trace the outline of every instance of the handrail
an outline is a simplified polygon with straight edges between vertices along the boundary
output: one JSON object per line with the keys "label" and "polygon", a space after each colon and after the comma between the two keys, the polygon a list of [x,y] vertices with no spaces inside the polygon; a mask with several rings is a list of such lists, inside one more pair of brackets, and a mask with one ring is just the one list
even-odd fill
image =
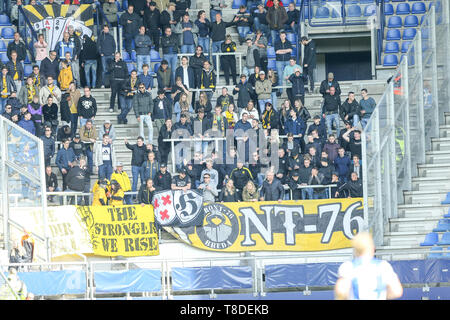
{"label": "handrail", "polygon": [[384,35],[385,23],[386,25],[385,16],[385,0],[377,0],[377,4],[379,8],[379,17],[378,17],[380,29],[379,27],[378,31],[378,35],[377,40],[378,38],[377,51],[377,60],[378,58],[377,64],[381,64],[382,63],[381,58],[383,46]]}
{"label": "handrail", "polygon": [[100,26],[104,25],[104,23],[100,23],[100,21],[99,17],[101,17],[103,21],[105,21],[109,27],[110,29],[112,26],[110,22],[106,16],[101,5],[99,1],[94,2],[97,14],[97,26],[98,24],[97,32],[97,36],[99,36],[102,31],[102,27]]}

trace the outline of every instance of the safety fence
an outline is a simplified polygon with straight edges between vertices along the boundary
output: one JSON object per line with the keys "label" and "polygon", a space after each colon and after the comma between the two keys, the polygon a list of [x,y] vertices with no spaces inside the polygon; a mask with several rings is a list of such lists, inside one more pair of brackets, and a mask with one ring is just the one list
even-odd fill
{"label": "safety fence", "polygon": [[406,54],[390,80],[386,90],[379,102],[362,134],[362,145],[364,208],[369,218],[369,227],[373,232],[376,244],[382,244],[384,234],[390,219],[398,217],[398,205],[404,203],[403,191],[416,190],[412,180],[417,173],[417,165],[425,162],[426,152],[431,150],[431,137],[439,137],[439,126],[445,122],[444,113],[449,111],[450,81],[449,82],[450,64],[449,46],[450,42],[449,5],[448,1],[432,1],[431,9],[424,17],[421,25]]}
{"label": "safety fence", "polygon": [[[304,295],[313,291],[332,290],[337,279],[339,266],[351,257],[350,253],[329,254],[325,256],[335,259],[331,262],[319,262],[311,263],[307,261],[325,255],[311,254],[302,258],[295,256],[269,256],[182,260],[146,260],[94,262],[74,262],[14,265],[19,268],[18,276],[26,284],[28,292],[32,292],[37,299],[53,299],[57,298],[70,299],[177,299],[194,295],[207,295],[213,299],[222,299],[229,295],[244,294],[253,299],[262,298],[275,292],[302,291]],[[389,261],[404,286],[430,286],[434,287],[445,286],[450,282],[450,259],[427,259],[423,260],[407,260]],[[9,265],[2,265],[2,270],[5,274]],[[2,285],[5,280],[2,276]]]}

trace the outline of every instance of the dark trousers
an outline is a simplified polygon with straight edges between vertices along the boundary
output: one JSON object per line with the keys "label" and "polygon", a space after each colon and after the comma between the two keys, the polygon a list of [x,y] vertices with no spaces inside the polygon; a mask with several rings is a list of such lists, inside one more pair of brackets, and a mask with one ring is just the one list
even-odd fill
{"label": "dark trousers", "polygon": [[304,73],[307,77],[309,81],[310,89],[311,93],[314,89],[314,68],[310,67],[306,67],[305,69],[304,67]]}
{"label": "dark trousers", "polygon": [[230,72],[232,77],[232,78],[234,86],[235,85],[237,84],[236,79],[236,60],[234,56],[222,56],[221,60],[222,66],[222,68],[224,72],[226,85],[229,85],[230,81]]}
{"label": "dark trousers", "polygon": [[160,30],[156,29],[148,29],[147,31],[147,35],[151,38],[152,42],[154,45],[154,49],[155,51],[159,51],[160,35],[161,34]]}
{"label": "dark trousers", "polygon": [[134,39],[137,34],[137,32],[132,34],[128,33],[125,33],[123,34],[124,42],[125,49],[131,58],[131,56],[133,47],[133,43]]}
{"label": "dark trousers", "polygon": [[121,109],[120,92],[121,89],[123,85],[123,81],[121,80],[111,80],[111,88],[110,107],[112,109],[114,109],[115,101],[117,96],[118,105],[118,108]]}
{"label": "dark trousers", "polygon": [[78,126],[78,114],[71,113],[71,120],[70,124],[71,128],[72,137],[74,136],[77,130]]}
{"label": "dark trousers", "polygon": [[268,60],[267,56],[265,57],[260,57],[260,64],[261,70],[263,70],[266,74],[267,76],[268,68]]}

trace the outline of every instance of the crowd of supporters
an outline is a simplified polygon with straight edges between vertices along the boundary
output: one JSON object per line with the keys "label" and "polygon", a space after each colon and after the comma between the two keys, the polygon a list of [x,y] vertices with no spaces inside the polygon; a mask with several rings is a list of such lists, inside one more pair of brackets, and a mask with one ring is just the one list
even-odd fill
{"label": "crowd of supporters", "polygon": [[[190,1],[128,1],[128,9],[117,17],[116,0],[100,1],[108,21],[97,39],[79,35],[79,31],[70,26],[54,49],[50,49],[41,34],[34,45],[35,61],[31,75],[24,77],[24,61],[28,51],[18,32],[7,48],[9,62],[1,67],[0,92],[1,115],[43,140],[48,191],[94,192],[93,204],[150,203],[155,191],[196,189],[202,192],[206,201],[239,201],[317,199],[333,197],[362,197],[361,142],[361,127],[365,126],[376,104],[365,89],[361,92],[362,98],[358,102],[354,92],[342,93],[338,82],[332,73],[320,83],[319,92],[323,95],[322,112],[312,116],[305,105],[305,95],[314,93],[315,42],[303,36],[296,45],[287,40],[287,32],[298,33],[298,11],[292,2],[287,9],[277,0],[264,4],[254,1],[240,7],[232,21],[222,21],[223,0],[211,1],[210,20],[202,9],[194,17],[190,12]],[[176,173],[168,168],[171,145],[167,140],[176,137],[182,129],[190,138],[226,137],[229,132],[245,132],[251,130],[268,138],[251,153],[245,140],[245,154],[238,154],[236,133],[232,145],[226,145],[222,154],[216,149],[207,149],[213,142],[196,140],[194,159],[187,159],[181,154],[176,155]],[[140,126],[139,138],[129,137],[123,142],[130,153],[131,177],[123,169],[124,164],[117,160],[117,134],[111,121],[96,121],[98,107],[90,89],[101,86],[111,89],[109,112],[119,111],[117,122],[126,126],[132,109]],[[218,89],[216,81],[217,60],[208,53],[234,53],[238,48],[226,29],[237,27],[240,45],[247,45],[242,75],[236,73],[236,57],[231,54],[220,55],[220,65],[223,70],[226,86]],[[271,155],[271,140],[276,134],[287,137],[279,144],[277,172],[263,165],[259,159],[261,153]],[[130,56],[136,53],[136,68],[130,72],[113,34],[119,24],[123,27],[124,51]],[[276,69],[267,68],[267,51],[269,41],[274,46],[276,57]],[[156,72],[152,74],[151,54],[153,50],[161,53],[162,60]],[[304,46],[304,56],[299,60],[292,55],[293,45]],[[62,178],[61,187],[52,166],[56,165]],[[225,155],[234,160],[229,164],[217,160]],[[98,180],[92,189],[90,180]],[[287,99],[281,95],[285,87]],[[316,186],[334,185],[329,188]]]}

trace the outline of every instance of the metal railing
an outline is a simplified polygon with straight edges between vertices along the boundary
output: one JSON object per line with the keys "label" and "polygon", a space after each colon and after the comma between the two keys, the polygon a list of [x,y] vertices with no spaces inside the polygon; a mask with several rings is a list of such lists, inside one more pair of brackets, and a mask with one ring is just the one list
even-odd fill
{"label": "metal railing", "polygon": [[417,165],[425,162],[425,154],[432,149],[431,138],[439,136],[439,127],[445,120],[444,113],[449,111],[450,87],[450,14],[448,1],[432,1],[433,5],[425,17],[408,51],[401,60],[362,134],[362,147],[364,203],[365,214],[369,219],[369,227],[373,233],[376,244],[381,245],[390,219],[398,217],[398,205],[404,203],[403,191],[418,190],[413,184],[412,178],[416,176]]}

